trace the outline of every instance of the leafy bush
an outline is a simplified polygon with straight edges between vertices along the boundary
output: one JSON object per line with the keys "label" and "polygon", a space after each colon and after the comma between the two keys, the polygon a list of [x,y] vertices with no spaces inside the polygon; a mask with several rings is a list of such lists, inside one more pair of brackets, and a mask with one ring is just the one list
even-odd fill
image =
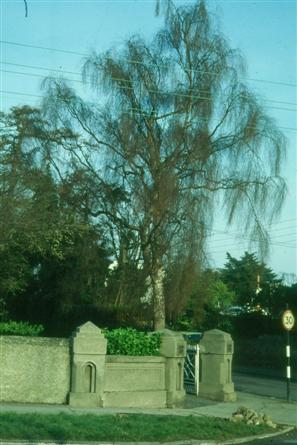
{"label": "leafy bush", "polygon": [[242,338],[256,338],[265,335],[280,335],[283,331],[281,323],[281,318],[275,319],[257,312],[248,313],[244,313],[234,316],[235,315],[222,314],[209,308],[207,308],[203,322],[198,327],[198,329],[203,331],[211,329],[219,329],[229,333],[232,335],[233,339]]}
{"label": "leafy bush", "polygon": [[45,328],[41,325],[31,325],[27,322],[7,321],[9,322],[0,322],[0,335],[5,335],[28,336],[38,336],[42,334]]}
{"label": "leafy bush", "polygon": [[[286,356],[285,354],[286,338],[284,334],[282,335],[264,335],[257,338],[239,338],[234,340],[234,350],[233,363],[235,367],[257,368],[265,370],[272,370],[271,374],[277,373],[283,376],[285,375],[286,363]],[[291,359],[292,363],[295,363],[297,359],[297,337],[292,335],[291,342]],[[293,366],[293,377],[297,376],[297,375]]]}
{"label": "leafy bush", "polygon": [[206,331],[212,329],[218,329],[226,332],[234,336],[234,317],[229,317],[221,314],[218,310],[214,310],[213,308],[207,307],[204,314],[204,318],[202,322],[200,322],[198,326],[194,326],[194,329],[198,329],[200,331]]}
{"label": "leafy bush", "polygon": [[161,335],[158,333],[149,334],[142,332],[137,331],[132,328],[120,328],[112,330],[103,330],[106,340],[107,338],[107,354],[112,355],[132,355],[136,356],[155,355],[159,355],[159,350],[161,342]]}
{"label": "leafy bush", "polygon": [[235,338],[256,338],[260,336],[267,335],[280,335],[283,331],[281,323],[281,319],[273,319],[269,316],[266,316],[258,312],[251,313],[244,313],[232,318],[232,321],[234,329],[233,333]]}

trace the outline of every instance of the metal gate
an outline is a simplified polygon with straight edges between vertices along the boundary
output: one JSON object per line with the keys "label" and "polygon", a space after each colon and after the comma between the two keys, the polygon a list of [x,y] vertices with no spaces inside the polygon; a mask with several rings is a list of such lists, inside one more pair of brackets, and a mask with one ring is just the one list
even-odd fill
{"label": "metal gate", "polygon": [[199,391],[199,344],[192,345],[194,344],[187,344],[187,354],[185,359],[184,368],[184,386],[186,393],[198,395]]}

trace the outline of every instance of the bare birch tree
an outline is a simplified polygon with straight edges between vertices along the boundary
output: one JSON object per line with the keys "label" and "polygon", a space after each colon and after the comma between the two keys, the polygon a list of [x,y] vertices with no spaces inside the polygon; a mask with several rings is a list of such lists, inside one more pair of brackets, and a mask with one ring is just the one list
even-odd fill
{"label": "bare birch tree", "polygon": [[260,101],[242,81],[245,71],[243,60],[238,52],[230,48],[208,13],[204,1],[176,8],[169,0],[164,17],[164,26],[149,44],[141,36],[134,36],[124,43],[120,50],[111,50],[104,54],[90,54],[83,67],[83,79],[97,95],[92,103],[83,102],[64,81],[49,79],[45,82],[46,93],[45,107],[52,120],[69,126],[83,136],[83,142],[73,150],[72,157],[93,175],[98,183],[98,199],[89,210],[93,217],[104,219],[116,249],[120,251],[125,242],[125,251],[133,253],[135,260],[147,273],[153,304],[155,330],[165,327],[165,309],[164,287],[165,268],[176,258],[199,262],[204,249],[206,231],[211,228],[214,212],[221,202],[228,223],[238,221],[244,233],[257,240],[262,248],[268,245],[263,223],[277,214],[284,199],[286,187],[279,173],[286,146],[285,138],[261,105]]}

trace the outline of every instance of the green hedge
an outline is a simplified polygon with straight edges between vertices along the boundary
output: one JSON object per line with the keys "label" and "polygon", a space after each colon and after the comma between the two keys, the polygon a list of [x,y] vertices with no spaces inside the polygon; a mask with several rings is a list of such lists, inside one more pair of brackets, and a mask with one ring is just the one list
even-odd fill
{"label": "green hedge", "polygon": [[27,322],[7,321],[9,322],[0,322],[0,335],[31,336],[38,336],[42,334],[45,328],[41,325],[31,325]]}
{"label": "green hedge", "polygon": [[151,356],[155,355],[159,355],[159,351],[161,342],[161,335],[157,333],[148,334],[143,332],[140,332],[132,328],[120,328],[112,330],[103,330],[105,337],[107,340],[107,354],[112,355],[116,355]]}
{"label": "green hedge", "polygon": [[[245,339],[234,339],[234,353],[233,362],[235,366],[240,366],[272,369],[278,371],[284,371],[286,367],[286,339],[285,335],[281,336],[271,336],[265,335],[257,338]],[[297,353],[296,336],[292,336],[291,345],[291,359],[292,365],[297,363]],[[293,366],[295,372],[295,366]]]}
{"label": "green hedge", "polygon": [[[249,313],[243,313],[237,316],[223,315],[215,311],[208,310],[206,313],[206,317],[203,324],[197,327],[200,330],[219,329],[228,332],[235,338],[240,338],[244,339],[257,338],[261,336],[280,336],[284,331],[281,321],[281,315],[277,318],[272,318],[257,312]],[[297,325],[296,324],[291,334],[297,333]]]}

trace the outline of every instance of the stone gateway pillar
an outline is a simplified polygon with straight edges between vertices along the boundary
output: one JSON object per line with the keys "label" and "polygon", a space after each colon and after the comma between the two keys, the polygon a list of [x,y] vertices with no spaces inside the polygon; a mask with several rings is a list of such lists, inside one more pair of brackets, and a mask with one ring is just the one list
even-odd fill
{"label": "stone gateway pillar", "polygon": [[199,396],[204,397],[208,399],[222,401],[236,401],[236,394],[234,390],[234,385],[232,381],[232,358],[234,349],[233,342],[231,335],[217,329],[206,331],[200,343],[201,369],[201,379],[199,387]]}
{"label": "stone gateway pillar", "polygon": [[73,407],[103,407],[104,376],[105,362],[107,341],[99,328],[90,322],[88,322],[77,328],[72,337],[72,355],[71,378],[71,390],[69,396],[69,405]]}
{"label": "stone gateway pillar", "polygon": [[167,407],[171,408],[175,406],[176,402],[181,401],[185,396],[183,377],[184,361],[186,353],[186,343],[181,333],[171,331],[167,329],[158,331],[161,333],[161,341],[160,354],[166,358],[165,378],[167,397]]}

